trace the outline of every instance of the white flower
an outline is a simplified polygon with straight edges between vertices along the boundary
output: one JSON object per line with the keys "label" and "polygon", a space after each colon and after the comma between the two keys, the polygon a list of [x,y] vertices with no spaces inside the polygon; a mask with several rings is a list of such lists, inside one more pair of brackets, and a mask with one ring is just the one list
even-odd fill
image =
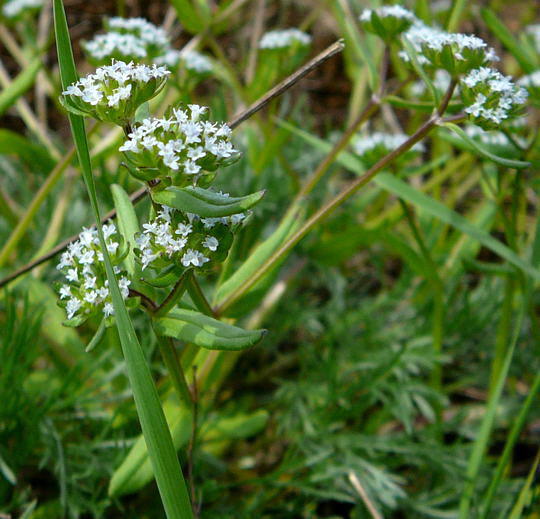
{"label": "white flower", "polygon": [[[396,149],[408,139],[408,136],[403,134],[391,134],[379,132],[375,132],[368,135],[356,137],[352,144],[353,149],[358,155],[362,156],[378,147],[388,151],[392,151]],[[411,148],[416,151],[423,151],[424,148],[422,143],[417,143]]]}
{"label": "white flower", "polygon": [[103,309],[103,314],[107,317],[114,315],[114,308],[112,304],[113,303],[108,302],[104,304]]}
{"label": "white flower", "polygon": [[68,319],[69,319],[73,318],[76,312],[81,308],[82,304],[81,300],[74,298],[70,298],[72,299],[69,299],[66,306],[66,310]]}
{"label": "white flower", "polygon": [[211,251],[216,251],[219,244],[219,242],[215,237],[211,236],[207,236],[203,242],[202,245]]}
{"label": "white flower", "polygon": [[[413,13],[406,9],[398,5],[390,5],[388,6],[383,6],[379,8],[375,9],[375,11],[380,18],[385,18],[390,17],[394,18],[403,19],[411,22],[417,20]],[[360,21],[370,21],[373,10],[365,9],[362,13],[360,17]]]}
{"label": "white flower", "polygon": [[264,49],[280,49],[289,47],[296,43],[304,46],[309,45],[311,41],[311,37],[307,34],[295,28],[290,28],[292,29],[270,31],[264,34],[259,43],[259,48]]}
{"label": "white flower", "polygon": [[60,299],[64,299],[70,297],[71,297],[71,289],[69,285],[64,285],[60,288],[59,293]]}
{"label": "white flower", "polygon": [[200,252],[192,249],[188,249],[188,250],[182,257],[181,261],[183,266],[188,267],[191,265],[198,267],[202,266],[210,260]]}

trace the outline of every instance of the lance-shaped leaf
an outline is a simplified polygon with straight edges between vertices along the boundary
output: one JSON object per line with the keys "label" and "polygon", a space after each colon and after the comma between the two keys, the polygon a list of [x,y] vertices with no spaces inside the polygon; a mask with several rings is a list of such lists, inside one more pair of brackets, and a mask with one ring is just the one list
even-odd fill
{"label": "lance-shaped leaf", "polygon": [[265,192],[261,191],[242,197],[233,197],[197,187],[188,187],[180,188],[172,186],[160,191],[152,193],[152,197],[155,202],[169,206],[182,211],[196,214],[202,217],[222,217],[237,214],[248,210],[261,200]]}
{"label": "lance-shaped leaf", "polygon": [[255,345],[265,336],[267,330],[245,330],[220,321],[193,310],[181,309],[175,309],[165,317],[156,320],[155,329],[158,334],[179,339],[204,348],[215,350],[242,350]]}

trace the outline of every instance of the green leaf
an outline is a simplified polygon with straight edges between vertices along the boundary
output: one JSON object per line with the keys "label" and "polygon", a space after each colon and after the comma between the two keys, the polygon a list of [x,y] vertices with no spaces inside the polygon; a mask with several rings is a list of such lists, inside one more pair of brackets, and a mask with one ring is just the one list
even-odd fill
{"label": "green leaf", "polygon": [[106,321],[104,317],[100,323],[96,332],[88,344],[85,350],[87,353],[93,350],[100,343],[104,336],[106,331]]}
{"label": "green leaf", "polygon": [[41,57],[35,57],[11,83],[7,88],[3,89],[0,95],[0,116],[21,96],[33,85],[36,76],[42,65]]}
{"label": "green leaf", "polygon": [[266,333],[266,330],[245,330],[217,320],[213,318],[192,310],[182,309],[175,309],[166,316],[156,320],[155,327],[156,332],[162,335],[182,340],[200,347],[215,350],[242,350],[250,347],[260,342]]}
{"label": "green leaf", "polygon": [[56,162],[51,156],[45,147],[34,143],[25,137],[7,129],[0,129],[0,154],[12,154],[17,156],[34,170],[40,171],[45,174],[50,172],[54,167]]}
{"label": "green leaf", "polygon": [[[247,281],[251,278],[254,274],[292,234],[296,229],[299,223],[298,214],[290,213],[280,224],[270,237],[260,244],[243,264],[236,270],[234,274],[221,285],[216,292],[214,299],[215,304],[220,305]],[[251,289],[254,290],[260,283]]]}
{"label": "green leaf", "polygon": [[526,52],[526,48],[517,41],[509,30],[495,13],[488,8],[481,8],[481,16],[488,27],[509,51],[520,65],[526,73],[532,73],[536,67],[536,61],[535,57],[530,55]]}
{"label": "green leaf", "polygon": [[[89,196],[96,223],[114,309],[118,332],[136,407],[140,422],[166,515],[167,519],[193,519],[193,514],[186,486],[158,396],[145,356],[137,337],[119,289],[108,253],[100,223],[100,216],[85,130],[84,122],[81,116],[70,113],[68,115],[83,175]],[[63,88],[76,80],[77,75],[73,58],[69,33],[62,0],[54,0],[54,21],[61,80]]]}
{"label": "green leaf", "polygon": [[481,146],[473,139],[468,136],[460,127],[452,123],[444,123],[443,126],[448,128],[458,135],[460,137],[473,149],[482,156],[489,159],[498,164],[517,169],[525,168],[530,166],[529,162],[508,159],[495,155],[491,153]]}
{"label": "green leaf", "polygon": [[[376,185],[406,200],[427,213],[459,230],[465,234],[473,238],[505,260],[517,267],[537,281],[540,281],[540,271],[528,262],[519,256],[507,246],[470,222],[461,215],[429,196],[419,191],[400,179],[388,173],[380,173],[372,180]],[[309,133],[299,129],[287,123],[281,122],[279,123],[288,127],[296,134],[302,137],[320,150],[327,152],[332,148],[330,144]],[[364,173],[364,168],[360,161],[350,153],[342,152],[337,159],[343,166],[358,174]],[[514,163],[517,161],[508,161]]]}
{"label": "green leaf", "polygon": [[124,261],[127,271],[132,279],[137,279],[138,270],[134,255],[134,250],[136,246],[135,236],[140,230],[137,217],[132,203],[128,195],[122,187],[114,183],[111,187],[114,203],[117,213],[117,221],[120,232],[124,238],[129,244],[129,251]]}
{"label": "green leaf", "polygon": [[[109,496],[116,497],[136,492],[154,478],[154,472],[148,455],[148,451],[143,436],[139,436],[122,463],[115,471],[109,483],[108,492]],[[188,443],[192,429],[192,413],[175,399],[167,399],[163,406],[164,412],[171,435],[174,447],[177,451]]]}
{"label": "green leaf", "polygon": [[155,202],[169,206],[182,211],[196,214],[202,217],[221,217],[233,215],[243,212],[252,207],[260,201],[264,195],[265,191],[261,191],[242,197],[233,197],[227,196],[208,190],[196,187],[190,187],[180,188],[172,186],[163,190],[152,193],[152,197]]}
{"label": "green leaf", "polygon": [[192,34],[200,33],[205,29],[206,21],[201,16],[197,9],[195,8],[189,0],[171,0],[171,2],[176,11],[178,19],[185,29]]}

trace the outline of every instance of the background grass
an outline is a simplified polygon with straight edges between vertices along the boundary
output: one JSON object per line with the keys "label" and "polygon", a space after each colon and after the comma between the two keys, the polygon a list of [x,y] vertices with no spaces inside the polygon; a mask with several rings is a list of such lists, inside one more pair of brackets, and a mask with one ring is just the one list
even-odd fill
{"label": "background grass", "polygon": [[[201,403],[192,477],[203,518],[369,518],[370,506],[387,518],[451,518],[460,517],[538,517],[538,481],[534,478],[539,436],[538,378],[540,333],[535,283],[513,257],[534,269],[540,266],[538,223],[538,112],[530,108],[528,124],[531,147],[506,158],[531,161],[532,167],[519,171],[491,161],[453,140],[443,128],[430,136],[421,159],[387,171],[395,183],[372,182],[309,233],[282,263],[226,312],[247,328],[265,327],[270,331],[262,345],[240,354],[227,352],[218,357],[219,369],[206,373],[207,357],[197,357]],[[119,340],[111,329],[91,354],[83,351],[100,323],[88,322],[79,330],[62,327],[63,315],[51,286],[59,276],[50,262],[11,283],[0,295],[0,512],[10,517],[53,518],[159,518],[163,514],[156,486],[152,481],[128,495],[108,495],[109,482],[140,434]],[[218,65],[219,77],[206,79],[190,95],[193,102],[210,105],[213,120],[228,120],[258,94],[246,79],[257,29],[253,18],[260,15],[264,29],[297,25],[314,35],[312,55],[343,36],[348,47],[235,132],[235,141],[245,158],[220,173],[215,185],[237,195],[266,188],[267,194],[239,236],[222,272],[214,272],[201,287],[210,296],[218,279],[227,279],[279,225],[290,203],[328,152],[314,136],[332,145],[369,100],[370,71],[378,70],[379,42],[360,31],[352,16],[365,6],[360,2],[247,1],[199,36],[199,45]],[[65,115],[58,106],[59,81],[49,9],[41,13],[0,29],[2,65],[15,86],[9,91],[4,77],[2,99],[7,99],[0,135],[0,244],[4,250],[0,272],[4,276],[93,221],[87,197],[73,154]],[[482,36],[502,54],[501,71],[518,76],[540,67],[538,56],[528,56],[521,42],[524,26],[535,23],[535,2],[523,1],[508,6],[494,0],[481,6],[456,1],[447,10],[421,1],[407,5],[437,22]],[[79,73],[91,70],[80,51],[79,42],[99,32],[104,15],[144,16],[157,24],[168,21],[175,48],[182,48],[201,27],[185,24],[182,30],[172,7],[165,2],[84,4],[75,2],[66,6]],[[88,136],[97,195],[103,209],[112,209],[111,182],[132,193],[138,186],[120,166],[116,148],[122,137],[100,124]],[[364,167],[342,154],[315,188],[297,220],[315,211]],[[147,318],[134,312],[133,323],[166,409],[178,409]],[[399,128],[411,135],[426,115],[397,107],[384,109],[366,126],[370,131]],[[432,207],[443,207],[464,217],[473,232],[440,215]],[[477,236],[496,240],[514,255],[504,257]],[[147,200],[136,206],[139,217],[148,212]],[[180,462],[187,467],[186,448],[179,449]],[[392,72],[401,73],[399,61],[393,63]],[[36,72],[36,52],[43,66]],[[170,102],[179,97],[171,88]]]}

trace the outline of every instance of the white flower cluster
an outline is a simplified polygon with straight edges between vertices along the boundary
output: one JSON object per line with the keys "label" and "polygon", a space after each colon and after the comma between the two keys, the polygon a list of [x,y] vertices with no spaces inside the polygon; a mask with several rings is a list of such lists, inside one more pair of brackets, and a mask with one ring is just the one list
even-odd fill
{"label": "white flower cluster", "polygon": [[377,9],[373,10],[369,9],[365,9],[360,16],[360,21],[370,21],[374,11],[377,14],[379,18],[395,18],[407,20],[411,22],[416,21],[416,16],[408,10],[398,5],[391,5],[387,6],[383,6]]}
{"label": "white flower cluster", "polygon": [[171,73],[164,67],[141,65],[119,61],[114,61],[111,65],[98,68],[94,74],[90,74],[71,85],[63,93],[66,109],[74,109],[101,120],[121,123],[133,116],[139,105],[155,96],[163,86],[167,77]]}
{"label": "white flower cluster", "polygon": [[304,46],[310,45],[311,40],[311,36],[297,29],[293,28],[292,29],[278,30],[270,31],[264,34],[259,43],[259,48],[264,49],[283,49],[298,44]]}
{"label": "white flower cluster", "polygon": [[169,40],[165,30],[162,28],[156,26],[145,19],[140,17],[136,18],[131,18],[113,17],[106,20],[105,25],[108,30],[120,33],[132,34],[136,36],[146,43],[158,47],[169,47]]}
{"label": "white flower cluster", "polygon": [[[172,172],[178,175],[187,174],[195,183],[199,174],[205,171],[213,171],[220,166],[232,163],[240,155],[231,142],[231,130],[226,123],[216,124],[202,119],[208,108],[192,104],[185,110],[174,108],[170,117],[162,118],[149,118],[136,125],[120,149],[135,167],[161,171],[162,175],[169,176]],[[175,184],[186,184],[188,180],[177,176]]]}
{"label": "white flower cluster", "polygon": [[[489,47],[481,38],[471,35],[456,33],[450,33],[428,26],[421,22],[416,22],[405,34],[417,54],[417,58],[420,64],[425,65],[430,63],[434,66],[446,70],[452,75],[464,73],[490,62],[499,60],[493,48]],[[406,61],[411,61],[406,51],[401,51],[400,56]]]}
{"label": "white flower cluster", "polygon": [[142,18],[128,18],[114,17],[105,21],[105,27],[109,32],[95,36],[93,40],[81,43],[90,60],[98,64],[109,63],[111,59],[152,61],[153,59],[166,53],[170,48],[169,40],[164,29],[156,26]]}
{"label": "white flower cluster", "polygon": [[[408,139],[408,136],[404,134],[392,134],[380,132],[375,132],[368,135],[358,136],[356,138],[352,143],[352,147],[355,153],[361,156],[363,156],[375,150],[380,150],[385,153],[396,149]],[[422,143],[417,143],[410,149],[414,151],[421,152],[425,149]]]}
{"label": "white flower cluster", "polygon": [[521,77],[517,82],[517,84],[523,87],[528,88],[540,88],[540,70],[536,70],[536,71],[528,75]]}
{"label": "white flower cluster", "polygon": [[2,8],[2,14],[7,18],[15,18],[21,14],[26,10],[37,9],[41,8],[44,4],[44,0],[9,0],[5,2]]}
{"label": "white flower cluster", "polygon": [[[77,241],[69,245],[67,251],[62,254],[57,269],[63,272],[67,282],[59,287],[60,304],[65,307],[68,320],[78,318],[81,322],[100,309],[105,317],[111,316],[114,312],[107,279],[97,231],[96,229],[83,229]],[[120,260],[120,243],[115,237],[117,233],[115,225],[111,223],[102,226],[108,253],[110,254],[112,263],[117,264]],[[128,297],[130,281],[119,267],[115,265],[114,270],[119,277],[118,282],[121,293],[124,299]]]}
{"label": "white flower cluster", "polygon": [[506,120],[517,115],[520,111],[527,98],[526,90],[515,85],[509,77],[503,75],[494,69],[485,67],[481,67],[472,71],[461,80],[462,97],[466,106],[465,111],[474,123],[486,129],[494,128]]}
{"label": "white flower cluster", "polygon": [[95,36],[93,40],[81,43],[84,49],[90,57],[99,62],[104,61],[108,61],[112,58],[125,59],[144,59],[147,55],[146,44],[139,38],[131,34],[125,34],[112,32]]}
{"label": "white flower cluster", "polygon": [[[224,229],[216,229],[217,224],[231,225],[233,222],[232,217],[223,218],[203,219],[191,214],[185,214],[163,205],[155,219],[143,225],[144,231],[135,238],[138,247],[135,251],[143,270],[149,267],[160,269],[170,265],[172,261],[184,268],[194,267],[199,268],[205,266],[222,246],[229,247],[218,239],[218,234]],[[238,223],[243,219],[244,215],[235,215],[234,223]],[[228,252],[219,250],[220,256],[222,252]]]}
{"label": "white flower cluster", "polygon": [[167,53],[155,59],[155,64],[162,64],[172,68],[176,67],[180,64],[187,70],[194,73],[199,74],[211,73],[214,68],[212,63],[208,57],[196,51],[185,51],[169,50]]}

